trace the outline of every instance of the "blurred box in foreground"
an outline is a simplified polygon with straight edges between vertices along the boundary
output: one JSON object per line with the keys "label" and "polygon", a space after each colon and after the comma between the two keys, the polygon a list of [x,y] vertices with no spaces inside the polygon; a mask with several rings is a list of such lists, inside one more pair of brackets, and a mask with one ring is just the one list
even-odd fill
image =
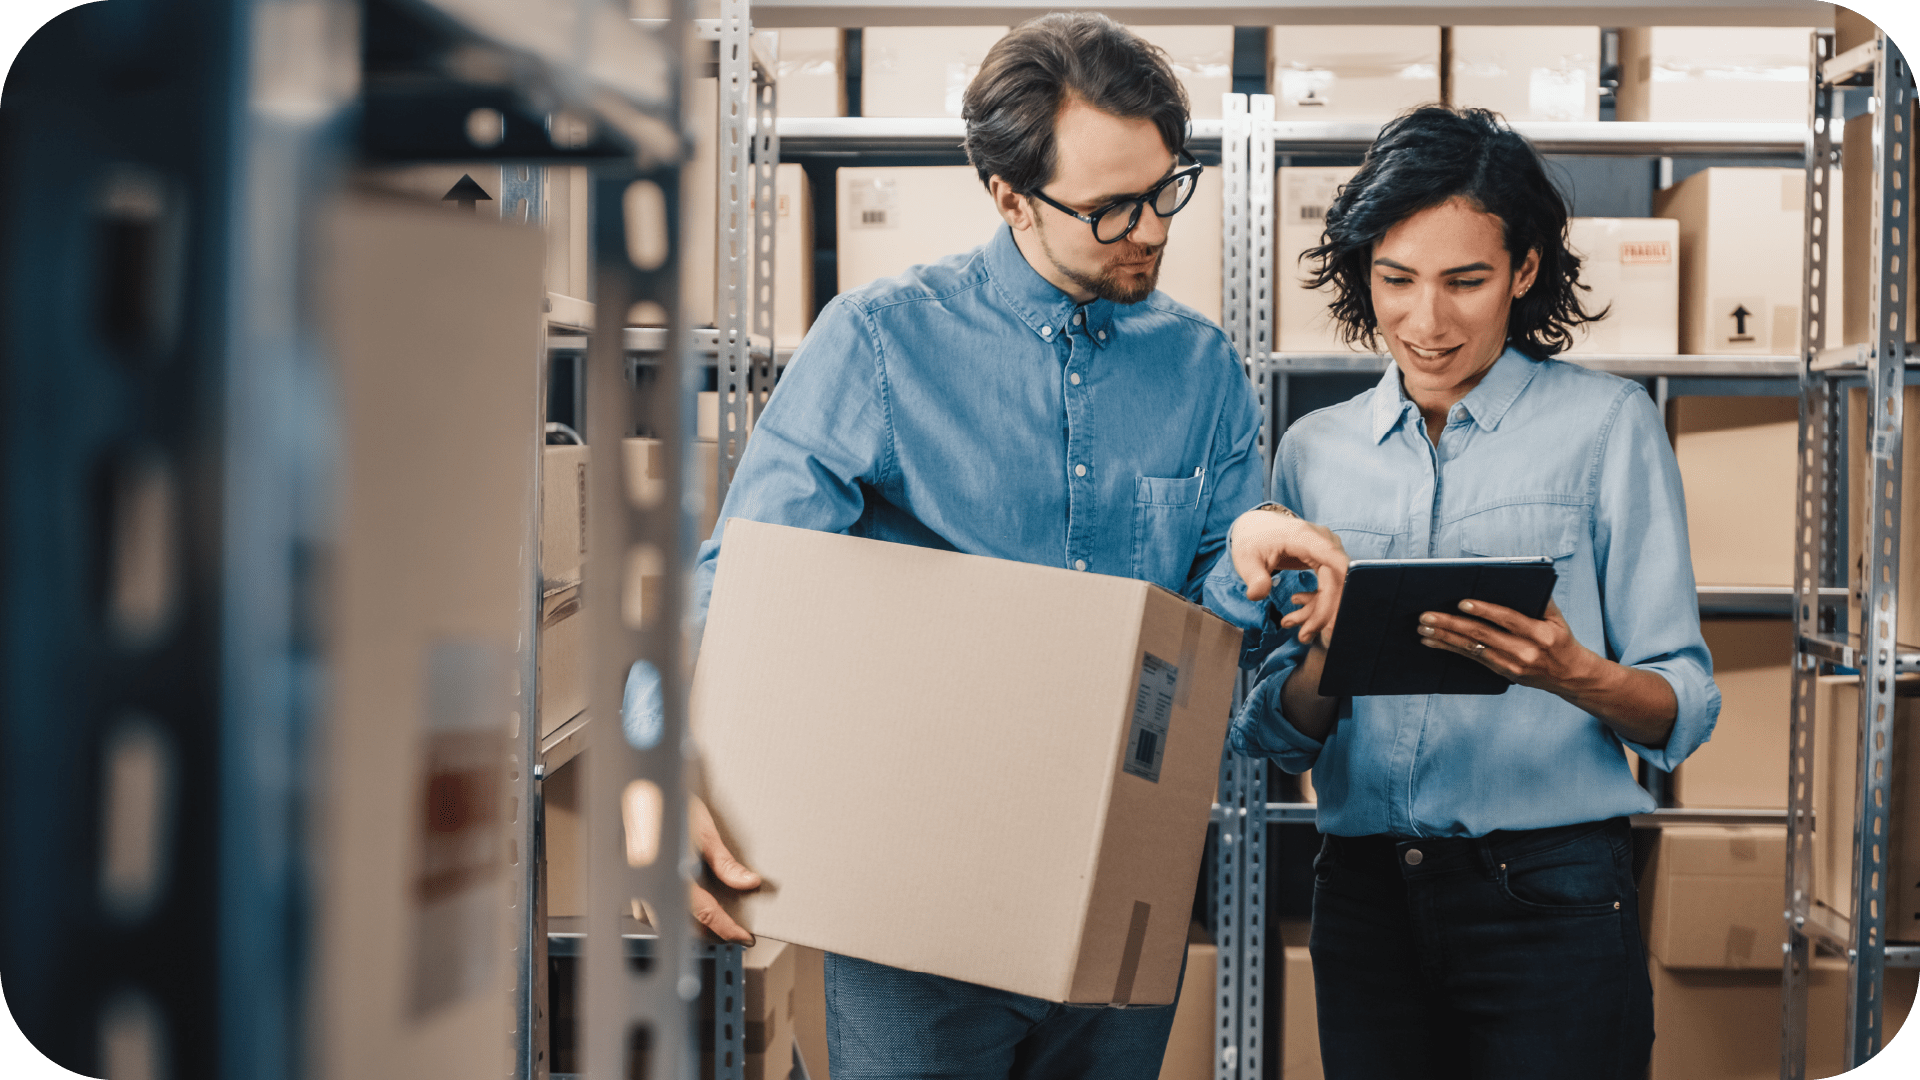
{"label": "blurred box in foreground", "polygon": [[771,886],[726,903],[754,932],[902,968],[923,971],[1059,1002],[1165,1004],[1174,1000],[1236,669],[1239,632],[1202,609],[1142,581],[736,520],[727,528],[692,697],[692,720],[705,754],[710,807],[732,850]]}

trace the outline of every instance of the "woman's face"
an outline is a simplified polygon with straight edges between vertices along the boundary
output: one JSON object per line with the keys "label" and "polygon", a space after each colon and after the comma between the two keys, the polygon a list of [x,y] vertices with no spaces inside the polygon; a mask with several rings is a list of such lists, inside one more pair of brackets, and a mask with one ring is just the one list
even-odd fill
{"label": "woman's face", "polygon": [[1500,356],[1506,342],[1510,304],[1532,286],[1539,265],[1538,252],[1531,252],[1516,272],[1507,253],[1501,219],[1458,197],[1400,220],[1374,245],[1370,291],[1378,328],[1400,370],[1408,394],[1465,394]]}

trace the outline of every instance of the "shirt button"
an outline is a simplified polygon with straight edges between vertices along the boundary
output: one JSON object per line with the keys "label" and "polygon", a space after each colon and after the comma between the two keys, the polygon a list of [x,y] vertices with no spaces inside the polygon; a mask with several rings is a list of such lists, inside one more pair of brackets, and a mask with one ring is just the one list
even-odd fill
{"label": "shirt button", "polygon": [[1083,313],[1076,312],[1072,320],[1075,325],[1081,325],[1084,321]]}
{"label": "shirt button", "polygon": [[1095,336],[1100,340],[1104,341],[1106,339],[1107,335],[1105,331],[1098,331]]}
{"label": "shirt button", "polygon": [[1421,864],[1424,857],[1422,852],[1416,848],[1410,848],[1405,853],[1404,858],[1406,863],[1411,866],[1416,866]]}
{"label": "shirt button", "polygon": [[1081,376],[1076,372],[1070,373],[1069,378],[1071,384],[1078,385],[1081,383]]}
{"label": "shirt button", "polygon": [[1050,326],[1043,326],[1039,331],[1042,337],[1050,338],[1053,333],[1053,328]]}
{"label": "shirt button", "polygon": [[1078,477],[1084,477],[1087,473],[1087,467],[1083,464],[1079,464],[1075,466],[1075,475]]}
{"label": "shirt button", "polygon": [[1074,569],[1077,571],[1085,571],[1087,567],[1086,561],[1082,559],[1077,559],[1074,563]]}

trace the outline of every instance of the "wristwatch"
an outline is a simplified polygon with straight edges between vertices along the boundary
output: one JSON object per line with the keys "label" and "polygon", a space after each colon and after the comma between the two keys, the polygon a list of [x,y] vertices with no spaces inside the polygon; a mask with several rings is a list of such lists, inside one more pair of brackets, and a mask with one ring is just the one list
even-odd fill
{"label": "wristwatch", "polygon": [[1297,514],[1289,508],[1277,502],[1267,501],[1252,509],[1270,511],[1291,518],[1299,518]]}

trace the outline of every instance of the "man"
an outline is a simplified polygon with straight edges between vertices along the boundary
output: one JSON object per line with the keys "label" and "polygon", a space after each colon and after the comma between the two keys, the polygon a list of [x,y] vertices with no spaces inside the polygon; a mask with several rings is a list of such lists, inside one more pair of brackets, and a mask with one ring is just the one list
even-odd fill
{"label": "man", "polygon": [[[1311,636],[1330,622],[1346,558],[1331,532],[1264,507],[1256,402],[1226,337],[1217,326],[1154,289],[1173,217],[1203,178],[1183,146],[1189,116],[1183,92],[1161,52],[1100,14],[1047,14],[1016,29],[994,46],[965,96],[966,151],[1006,224],[982,247],[840,295],[823,310],[760,418],[720,514],[1152,581],[1197,600],[1249,627],[1260,622],[1274,572],[1314,567],[1329,586],[1283,623]],[[826,965],[829,1051],[836,1080],[870,1077],[1155,1077],[1158,1072],[1173,1008],[1082,1009],[833,955]],[[703,854],[723,885],[752,889],[759,879],[730,856],[697,805],[694,825]],[[695,618],[704,618],[725,524],[698,553]],[[695,893],[695,916],[724,939],[751,940],[705,893]]]}

